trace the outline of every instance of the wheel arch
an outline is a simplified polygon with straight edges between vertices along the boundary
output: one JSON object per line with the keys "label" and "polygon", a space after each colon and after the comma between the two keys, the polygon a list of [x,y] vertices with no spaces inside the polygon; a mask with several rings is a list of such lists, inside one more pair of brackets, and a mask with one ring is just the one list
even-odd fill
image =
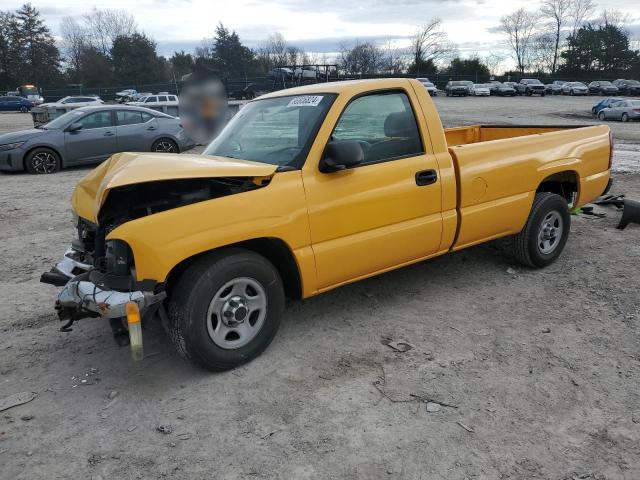
{"label": "wheel arch", "polygon": [[580,178],[577,172],[573,170],[564,170],[552,174],[546,177],[541,181],[536,190],[536,192],[546,192],[558,194],[564,198],[569,203],[573,202],[579,192]]}
{"label": "wheel arch", "polygon": [[228,248],[242,248],[256,253],[262,256],[271,262],[278,271],[282,280],[286,296],[293,299],[301,299],[303,295],[302,283],[300,270],[294,254],[288,245],[283,240],[273,237],[261,237],[219,247],[196,254],[183,260],[171,269],[168,275],[165,283],[168,294],[170,295],[172,289],[183,273],[186,269],[205,255]]}

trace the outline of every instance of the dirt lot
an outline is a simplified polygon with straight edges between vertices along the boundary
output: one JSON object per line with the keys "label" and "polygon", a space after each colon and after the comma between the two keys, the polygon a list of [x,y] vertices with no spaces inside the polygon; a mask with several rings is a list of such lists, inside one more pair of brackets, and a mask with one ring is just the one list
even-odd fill
{"label": "dirt lot", "polygon": [[[0,413],[0,479],[106,478],[325,479],[614,479],[640,479],[640,297],[640,226],[632,225],[623,231],[615,230],[619,214],[609,209],[605,218],[573,217],[572,235],[558,263],[537,272],[518,267],[505,252],[503,242],[481,246],[364,281],[306,301],[291,303],[276,341],[260,358],[235,371],[214,375],[196,369],[178,358],[158,324],[145,329],[146,360],[133,364],[126,349],[117,347],[105,322],[84,319],[64,334],[52,308],[57,289],[38,283],[39,275],[59,259],[73,234],[68,200],[75,182],[88,171],[80,168],[52,176],[0,175],[0,333],[0,398],[23,390],[38,393],[32,402]],[[594,98],[436,99],[447,126],[464,123],[585,123],[593,120],[583,112],[595,99]],[[640,199],[640,177],[639,170],[640,124],[611,123],[616,137],[625,142],[616,157],[615,191]],[[30,125],[26,115],[0,114],[0,132]],[[399,354],[384,344],[391,340],[407,339],[415,348]],[[438,411],[428,413],[424,399],[442,403]],[[156,428],[168,424],[173,431],[164,435]]]}

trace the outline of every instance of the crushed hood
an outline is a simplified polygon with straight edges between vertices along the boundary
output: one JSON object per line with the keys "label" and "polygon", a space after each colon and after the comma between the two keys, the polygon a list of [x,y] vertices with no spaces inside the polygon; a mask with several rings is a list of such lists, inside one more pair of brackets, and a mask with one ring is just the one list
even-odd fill
{"label": "crushed hood", "polygon": [[98,213],[110,189],[128,185],[156,181],[195,178],[238,177],[269,177],[275,173],[277,166],[263,163],[223,157],[181,154],[149,153],[120,153],[113,156],[93,170],[78,183],[72,195],[72,207],[79,216],[97,224]]}

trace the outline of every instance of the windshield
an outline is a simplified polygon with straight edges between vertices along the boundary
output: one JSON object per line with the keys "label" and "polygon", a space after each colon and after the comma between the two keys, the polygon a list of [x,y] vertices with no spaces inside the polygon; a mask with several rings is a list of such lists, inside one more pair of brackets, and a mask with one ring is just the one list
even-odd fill
{"label": "windshield", "polygon": [[318,94],[280,97],[254,101],[249,103],[237,113],[219,135],[207,147],[203,154],[248,160],[282,166],[292,166],[297,168],[301,166],[312,141],[328,109],[335,99],[336,94]]}
{"label": "windshield", "polygon": [[19,93],[23,96],[35,95],[39,95],[39,92],[36,86],[22,86],[18,88]]}
{"label": "windshield", "polygon": [[41,128],[47,130],[54,130],[61,129],[72,123],[80,116],[86,112],[83,110],[75,109],[60,116],[40,127]]}

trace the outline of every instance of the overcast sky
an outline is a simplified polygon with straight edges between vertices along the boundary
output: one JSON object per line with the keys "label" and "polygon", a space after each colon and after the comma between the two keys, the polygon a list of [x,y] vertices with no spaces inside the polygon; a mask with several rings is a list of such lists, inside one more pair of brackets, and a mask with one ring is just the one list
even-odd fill
{"label": "overcast sky", "polygon": [[[218,21],[238,32],[243,42],[251,47],[257,47],[269,34],[278,31],[290,42],[309,52],[336,52],[341,41],[352,42],[356,40],[392,41],[398,44],[406,43],[418,24],[425,23],[435,16],[441,18],[449,39],[457,43],[462,57],[476,52],[482,56],[500,50],[506,53],[502,36],[491,31],[498,25],[501,16],[519,7],[536,8],[538,2],[522,0],[210,0],[112,0],[95,6],[102,8],[119,8],[128,10],[134,15],[140,28],[157,41],[160,54],[171,55],[174,50],[193,50],[204,37],[211,36]],[[79,15],[92,9],[93,5],[72,0],[33,0],[32,4],[40,10],[55,35],[59,34],[58,25],[61,18],[70,14]],[[635,37],[640,37],[640,0],[596,0],[600,8],[614,8],[629,14],[632,19],[631,29]],[[24,1],[0,0],[0,11],[17,9]]]}

